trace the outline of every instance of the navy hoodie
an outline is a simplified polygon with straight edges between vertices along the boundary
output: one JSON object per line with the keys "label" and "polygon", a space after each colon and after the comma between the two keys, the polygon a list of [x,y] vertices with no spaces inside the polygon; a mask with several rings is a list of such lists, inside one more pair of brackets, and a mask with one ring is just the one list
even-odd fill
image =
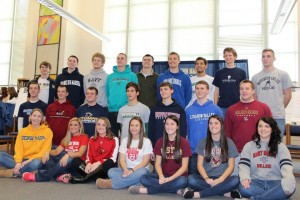
{"label": "navy hoodie", "polygon": [[57,87],[60,85],[66,85],[68,89],[69,94],[67,98],[69,99],[71,103],[75,106],[76,110],[81,104],[83,104],[85,97],[83,87],[83,75],[80,74],[77,67],[72,73],[68,73],[68,68],[66,67],[67,68],[63,68],[62,72],[63,73],[58,75],[55,81],[56,94],[57,96]]}
{"label": "navy hoodie", "polygon": [[158,102],[156,106],[152,107],[151,110],[149,119],[148,132],[149,132],[148,136],[151,141],[153,146],[155,146],[156,141],[161,137],[163,136],[164,126],[166,117],[169,115],[176,115],[180,120],[180,134],[186,139],[187,131],[186,118],[186,114],[183,108],[177,103],[175,99],[172,98],[173,102],[172,104],[168,105],[168,106],[163,104],[162,101]]}

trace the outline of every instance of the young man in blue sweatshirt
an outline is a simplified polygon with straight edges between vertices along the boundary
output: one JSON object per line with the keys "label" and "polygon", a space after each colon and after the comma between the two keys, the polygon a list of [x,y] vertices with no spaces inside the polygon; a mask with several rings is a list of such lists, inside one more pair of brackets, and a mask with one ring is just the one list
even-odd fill
{"label": "young man in blue sweatshirt", "polygon": [[163,82],[160,86],[160,94],[162,98],[162,101],[159,101],[156,106],[152,107],[150,111],[149,123],[148,130],[148,137],[151,141],[154,148],[156,142],[159,138],[163,136],[164,126],[166,117],[169,115],[175,115],[179,118],[180,122],[180,133],[185,139],[186,137],[187,132],[186,123],[186,115],[184,110],[176,101],[176,100],[171,97],[172,93],[174,92],[171,83],[167,82]]}
{"label": "young man in blue sweatshirt", "polygon": [[85,97],[83,87],[83,75],[79,73],[78,68],[78,59],[75,55],[70,55],[67,62],[68,67],[64,68],[63,67],[62,74],[58,75],[55,81],[55,87],[57,92],[57,87],[60,85],[67,85],[67,88],[69,92],[68,98],[75,107],[76,108],[77,108],[82,104],[83,104]]}
{"label": "young man in blue sweatshirt", "polygon": [[127,83],[132,82],[138,83],[138,80],[136,74],[131,71],[130,67],[127,63],[127,55],[123,53],[119,53],[117,57],[117,66],[113,66],[113,73],[108,76],[106,82],[106,92],[108,104],[108,117],[110,121],[112,129],[112,131],[118,138],[119,134],[119,131],[121,131],[120,125],[121,124],[117,123],[117,118],[119,110],[122,106],[126,105],[128,101],[127,102],[126,87]]}
{"label": "young man in blue sweatshirt", "polygon": [[[188,105],[192,97],[192,86],[191,81],[189,76],[185,74],[182,70],[179,69],[180,58],[179,54],[175,52],[171,52],[168,57],[168,61],[169,69],[167,70],[158,77],[157,82],[157,94],[159,94],[160,87],[159,89],[159,87],[162,82],[168,82],[172,84],[174,91],[173,95],[172,93],[172,98],[176,99],[179,105],[180,105],[184,108]],[[158,95],[158,99],[161,100],[162,96]]]}
{"label": "young man in blue sweatshirt", "polygon": [[192,155],[189,160],[189,171],[188,169],[189,174],[198,173],[197,166],[197,154],[195,150],[198,144],[202,139],[206,137],[207,133],[208,123],[209,116],[216,115],[222,116],[222,110],[210,100],[208,99],[209,89],[209,85],[206,81],[202,80],[195,83],[195,94],[197,98],[192,104],[192,105],[186,108],[186,114],[188,129],[188,139],[193,154]]}

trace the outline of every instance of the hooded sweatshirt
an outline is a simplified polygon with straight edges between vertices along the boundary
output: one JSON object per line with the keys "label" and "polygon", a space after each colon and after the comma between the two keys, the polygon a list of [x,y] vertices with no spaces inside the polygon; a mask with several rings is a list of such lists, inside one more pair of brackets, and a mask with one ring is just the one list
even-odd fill
{"label": "hooded sweatshirt", "polygon": [[109,75],[108,76],[106,82],[106,93],[108,101],[108,108],[109,112],[118,112],[120,108],[126,104],[127,104],[126,85],[130,82],[134,82],[138,84],[138,80],[136,74],[132,72],[129,65],[126,65],[124,71],[120,72],[118,71],[118,67],[116,66],[113,67],[113,73]]}
{"label": "hooded sweatshirt", "polygon": [[[48,105],[54,102],[55,98],[55,82],[52,78],[48,77],[47,79],[49,82],[49,93],[48,102],[44,102]],[[34,80],[38,82],[38,81],[41,76],[39,76],[34,79]]]}
{"label": "hooded sweatshirt", "polygon": [[31,124],[28,125],[28,126],[20,130],[17,136],[15,147],[15,152],[14,159],[16,163],[18,163],[22,162],[25,158],[30,160],[38,158],[41,159],[45,152],[49,152],[51,150],[52,136],[53,135],[51,129],[47,127],[47,126],[43,124],[39,127],[36,129],[33,128]]}
{"label": "hooded sweatshirt", "polygon": [[217,115],[221,116],[222,113],[220,108],[216,105],[210,100],[209,100],[202,105],[201,105],[195,100],[192,105],[187,108],[186,110],[186,114],[188,129],[188,141],[189,141],[192,152],[193,153],[194,153],[197,146],[200,141],[201,140],[207,136],[208,121],[209,117],[213,115]]}
{"label": "hooded sweatshirt", "polygon": [[68,90],[69,94],[67,98],[68,98],[75,107],[76,108],[77,108],[82,104],[83,104],[85,97],[83,87],[83,75],[80,74],[77,67],[73,72],[69,73],[68,74],[68,68],[63,68],[62,73],[63,74],[58,75],[55,81],[55,87],[57,92],[57,87],[60,85],[67,85]]}
{"label": "hooded sweatshirt", "polygon": [[[188,105],[192,97],[192,86],[191,81],[189,76],[187,75],[186,75],[180,68],[178,73],[171,73],[169,69],[162,74],[158,77],[157,84],[157,94],[161,94],[160,93],[160,89],[159,87],[162,82],[168,82],[172,84],[174,92],[173,91],[172,98],[175,98],[179,105],[180,105],[184,108]],[[159,99],[160,101],[162,96],[158,95]]]}
{"label": "hooded sweatshirt", "polygon": [[69,100],[65,100],[67,101],[63,103],[59,103],[56,99],[56,101],[48,106],[46,110],[46,120],[49,126],[53,132],[53,145],[57,145],[58,146],[66,135],[68,127],[69,120],[74,117],[75,117],[76,112],[76,108],[73,106]]}
{"label": "hooded sweatshirt", "polygon": [[149,120],[148,133],[149,131],[148,136],[152,143],[153,148],[154,147],[156,142],[159,138],[163,136],[165,120],[167,116],[172,115],[174,115],[178,117],[180,121],[180,135],[186,138],[187,131],[186,124],[186,115],[184,109],[177,103],[175,99],[172,98],[173,102],[172,104],[168,105],[163,104],[161,101],[157,103],[157,105],[152,108],[151,108]]}
{"label": "hooded sweatshirt", "polygon": [[84,93],[86,93],[87,88],[91,87],[92,86],[97,88],[98,90],[98,95],[97,104],[101,105],[103,107],[107,107],[107,100],[105,84],[106,86],[106,80],[108,75],[104,70],[98,71],[92,69],[89,74],[85,75],[83,84],[84,86]]}

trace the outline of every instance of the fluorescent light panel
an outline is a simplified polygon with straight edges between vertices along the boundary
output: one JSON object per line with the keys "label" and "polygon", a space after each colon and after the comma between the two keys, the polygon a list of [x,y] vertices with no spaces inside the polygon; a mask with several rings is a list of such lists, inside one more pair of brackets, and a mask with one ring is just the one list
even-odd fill
{"label": "fluorescent light panel", "polygon": [[282,0],[278,10],[274,21],[271,28],[271,32],[272,34],[276,34],[280,33],[289,17],[291,12],[294,7],[297,0]]}
{"label": "fluorescent light panel", "polygon": [[110,42],[111,40],[103,34],[99,32],[95,29],[89,25],[79,19],[67,11],[62,8],[62,7],[50,0],[37,0],[37,2],[45,6],[62,17],[86,31],[94,36],[99,39],[106,42]]}

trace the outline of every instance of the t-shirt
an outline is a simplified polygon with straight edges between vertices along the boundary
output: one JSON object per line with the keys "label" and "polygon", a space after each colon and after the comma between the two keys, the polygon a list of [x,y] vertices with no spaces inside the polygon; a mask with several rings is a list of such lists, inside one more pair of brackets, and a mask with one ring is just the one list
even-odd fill
{"label": "t-shirt", "polygon": [[38,80],[38,83],[40,87],[39,99],[43,101],[44,103],[48,104],[49,96],[49,91],[50,81],[46,79],[44,79],[40,77]]}
{"label": "t-shirt", "polygon": [[[180,161],[181,162],[177,163],[174,157],[174,152],[173,152],[175,149],[174,144],[175,146],[175,141],[169,141],[166,148],[166,158],[165,162],[162,162],[161,167],[162,167],[162,171],[165,177],[169,177],[176,173],[181,167],[182,165],[182,158],[189,157],[192,155],[192,154],[189,143],[188,142],[185,138],[181,137],[180,140]],[[162,154],[163,138],[161,137],[157,142],[155,145],[154,152],[155,155],[159,155],[162,156]],[[187,171],[181,176],[186,176],[188,175]]]}
{"label": "t-shirt", "polygon": [[137,116],[141,118],[144,124],[148,123],[149,120],[150,110],[147,106],[139,102],[137,104],[133,105],[128,105],[128,104],[120,108],[118,115],[117,122],[122,124],[122,128],[121,137],[122,139],[128,136],[129,124],[130,120],[134,117]]}
{"label": "t-shirt", "polygon": [[209,91],[208,98],[209,100],[214,101],[214,95],[215,87],[212,83],[214,79],[212,76],[206,75],[202,77],[194,76],[193,76],[189,79],[191,79],[192,87],[192,98],[187,107],[191,106],[193,102],[197,99],[195,92],[195,86],[198,81],[202,80],[208,83],[209,87]]}
{"label": "t-shirt", "polygon": [[33,103],[29,101],[25,102],[21,104],[18,113],[18,117],[22,117],[23,119],[23,127],[26,127],[29,123],[29,117],[33,109],[37,108],[41,109],[44,115],[45,115],[46,110],[47,106],[47,104],[40,100],[36,101],[38,102],[33,102]]}
{"label": "t-shirt", "polygon": [[[119,152],[125,154],[125,160],[127,168],[133,168],[142,162],[143,160],[144,155],[151,154],[153,150],[152,145],[149,139],[144,137],[142,149],[138,149],[139,141],[140,140],[132,140],[131,144],[129,149],[127,149],[127,145],[128,139],[127,137],[122,140]],[[145,168],[149,169],[149,165]]]}
{"label": "t-shirt", "polygon": [[[69,146],[64,146],[65,145],[61,143],[60,146],[62,146],[62,147],[66,149],[64,150],[67,152],[78,152],[80,148],[80,147],[86,145],[87,147],[89,139],[87,135],[83,134],[81,134],[77,136],[73,136],[72,135],[71,140],[68,145]],[[81,160],[85,161],[86,157],[86,152],[82,155]]]}
{"label": "t-shirt", "polygon": [[287,89],[292,87],[292,82],[288,73],[284,71],[275,68],[273,71],[269,72],[269,73],[262,70],[262,71],[252,77],[252,81],[254,82],[255,86],[256,93],[259,101],[266,103],[270,108],[275,119],[283,119],[285,118],[284,95],[283,90]]}
{"label": "t-shirt", "polygon": [[216,72],[213,82],[214,85],[219,88],[219,100],[217,105],[221,107],[222,108],[227,108],[240,100],[239,85],[241,81],[247,79],[245,71],[239,68],[235,67],[233,68],[224,68]]}
{"label": "t-shirt", "polygon": [[[213,143],[211,151],[211,158],[210,162],[206,162],[205,157],[203,161],[203,166],[206,172],[209,177],[217,177],[221,176],[228,167],[228,162],[224,163],[222,163],[220,141],[213,141]],[[228,158],[234,158],[238,156],[238,152],[236,147],[232,140],[228,138],[227,137],[228,149]],[[201,140],[196,149],[196,152],[200,155],[205,156],[205,152],[206,138],[202,140]]]}

